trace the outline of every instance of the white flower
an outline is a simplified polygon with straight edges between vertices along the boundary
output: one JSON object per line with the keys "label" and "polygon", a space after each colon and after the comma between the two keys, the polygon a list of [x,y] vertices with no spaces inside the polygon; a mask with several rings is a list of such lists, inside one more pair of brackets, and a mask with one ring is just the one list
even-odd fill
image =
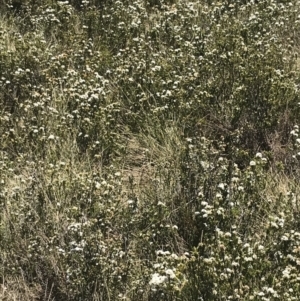
{"label": "white flower", "polygon": [[77,246],[74,248],[70,250],[72,251],[76,251],[74,252],[78,251],[77,252],[83,251],[83,248],[81,248]]}
{"label": "white flower", "polygon": [[206,170],[209,168],[209,163],[205,161],[201,161],[200,163],[203,169]]}
{"label": "white flower", "polygon": [[95,187],[96,189],[100,189],[101,185],[100,183],[96,181],[95,183]]}
{"label": "white flower", "polygon": [[264,296],[265,295],[264,292],[260,292],[256,295],[260,296]]}
{"label": "white flower", "polygon": [[283,276],[283,278],[290,278],[290,274],[291,270],[289,267],[285,267],[287,268],[282,272]]}
{"label": "white flower", "polygon": [[218,193],[216,195],[217,200],[218,199],[222,199],[222,194]]}
{"label": "white flower", "polygon": [[173,279],[177,277],[176,276],[173,270],[172,269],[168,269],[165,271],[166,275],[167,275],[171,278],[169,279]]}
{"label": "white flower", "polygon": [[276,294],[276,291],[272,288],[271,287],[266,289],[267,292],[272,294]]}
{"label": "white flower", "polygon": [[170,258],[177,260],[179,258],[178,255],[177,255],[174,253],[173,252],[170,256]]}
{"label": "white flower", "polygon": [[264,246],[260,245],[258,246],[258,250],[262,251],[263,249],[264,251]]}
{"label": "white flower", "polygon": [[204,263],[208,264],[212,264],[214,259],[213,257],[209,258],[205,258],[203,259]]}
{"label": "white flower", "polygon": [[255,156],[257,158],[262,158],[262,153],[258,152]]}
{"label": "white flower", "polygon": [[155,254],[165,256],[166,255],[170,255],[170,252],[168,251],[159,250],[155,252],[157,253]]}
{"label": "white flower", "polygon": [[234,183],[235,183],[239,181],[239,178],[238,177],[234,177],[230,180]]}
{"label": "white flower", "polygon": [[225,188],[225,187],[224,183],[220,183],[218,186],[218,188],[220,188],[222,190],[226,189]]}
{"label": "white flower", "polygon": [[149,283],[151,285],[159,285],[166,281],[167,279],[167,277],[165,276],[163,276],[157,273],[154,273],[152,276],[152,277]]}
{"label": "white flower", "polygon": [[256,164],[256,162],[254,161],[250,161],[250,166],[255,166]]}
{"label": "white flower", "polygon": [[296,137],[298,136],[298,131],[297,130],[293,130],[289,133],[293,136],[297,136]]}

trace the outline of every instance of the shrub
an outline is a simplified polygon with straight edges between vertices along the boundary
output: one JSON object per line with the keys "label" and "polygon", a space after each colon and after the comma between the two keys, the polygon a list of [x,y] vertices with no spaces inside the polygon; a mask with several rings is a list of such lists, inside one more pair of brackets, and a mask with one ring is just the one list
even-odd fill
{"label": "shrub", "polygon": [[169,300],[299,300],[298,180],[299,174],[299,73],[296,55],[299,45],[299,6],[297,1],[182,1],[43,1],[27,1],[6,1],[7,9],[0,18],[0,209],[1,297],[17,300]]}

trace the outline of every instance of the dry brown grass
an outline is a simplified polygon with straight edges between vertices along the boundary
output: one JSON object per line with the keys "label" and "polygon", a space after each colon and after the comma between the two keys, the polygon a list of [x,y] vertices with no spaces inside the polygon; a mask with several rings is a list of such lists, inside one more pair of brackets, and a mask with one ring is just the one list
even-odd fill
{"label": "dry brown grass", "polygon": [[8,278],[4,279],[2,284],[0,284],[0,300],[3,301],[49,301],[52,299],[50,298],[43,298],[41,297],[42,293],[42,289],[40,285],[36,284],[31,286],[28,285],[23,277],[16,277],[12,278]]}

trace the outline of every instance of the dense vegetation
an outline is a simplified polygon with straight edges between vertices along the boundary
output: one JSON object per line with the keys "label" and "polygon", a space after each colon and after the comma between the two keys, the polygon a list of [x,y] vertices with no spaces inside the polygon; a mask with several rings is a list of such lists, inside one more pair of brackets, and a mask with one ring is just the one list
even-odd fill
{"label": "dense vegetation", "polygon": [[114,1],[104,0],[78,1],[33,0],[1,1],[0,32],[0,300],[102,301],[129,300],[135,301],[254,300],[300,300],[300,210],[299,206],[300,146],[300,81],[298,53],[300,45],[300,3],[296,0],[228,0],[224,1],[200,0],[133,0]]}

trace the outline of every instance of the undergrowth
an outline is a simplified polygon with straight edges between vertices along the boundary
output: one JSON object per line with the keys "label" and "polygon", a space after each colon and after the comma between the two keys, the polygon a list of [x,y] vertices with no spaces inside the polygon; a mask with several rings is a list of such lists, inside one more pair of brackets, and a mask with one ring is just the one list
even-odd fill
{"label": "undergrowth", "polygon": [[187,300],[298,300],[300,296],[299,164],[300,152],[299,113],[299,40],[300,8],[297,0],[231,1],[142,0],[130,1],[38,1],[7,1],[0,5],[0,300],[38,300],[104,300]]}

